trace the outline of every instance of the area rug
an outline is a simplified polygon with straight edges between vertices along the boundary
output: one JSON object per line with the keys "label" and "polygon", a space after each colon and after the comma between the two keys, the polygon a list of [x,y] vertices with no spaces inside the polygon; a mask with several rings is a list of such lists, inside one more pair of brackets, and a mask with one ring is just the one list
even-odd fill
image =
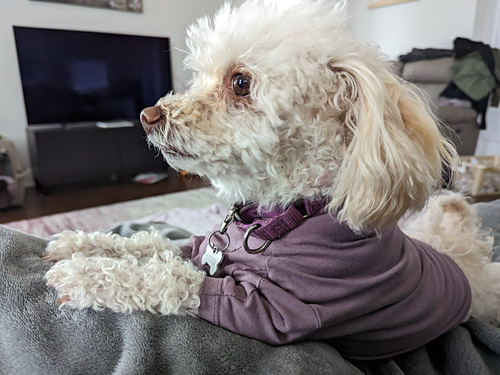
{"label": "area rug", "polygon": [[73,230],[96,231],[106,231],[121,223],[133,220],[139,222],[164,222],[185,229],[194,234],[204,234],[216,224],[226,215],[226,209],[216,198],[212,188],[197,189],[146,198],[63,213],[44,216],[36,218],[11,222],[2,225],[7,227],[43,238],[47,238],[66,229]]}

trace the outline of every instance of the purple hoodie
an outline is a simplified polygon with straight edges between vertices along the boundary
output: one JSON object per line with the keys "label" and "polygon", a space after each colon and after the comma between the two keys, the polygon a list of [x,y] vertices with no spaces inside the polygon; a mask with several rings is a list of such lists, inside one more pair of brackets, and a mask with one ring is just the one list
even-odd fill
{"label": "purple hoodie", "polygon": [[[390,357],[419,347],[458,325],[466,318],[471,301],[469,284],[461,270],[448,256],[438,253],[428,245],[407,236],[395,225],[378,236],[374,234],[357,235],[347,226],[322,211],[279,239],[273,241],[265,251],[256,255],[248,254],[242,246],[244,232],[233,223],[227,228],[231,243],[214,277],[207,276],[202,285],[198,315],[202,318],[237,333],[274,345],[284,344],[302,340],[327,340],[345,357],[364,360]],[[208,272],[208,267],[200,263],[208,242],[208,237],[192,236],[191,245],[183,248],[184,255],[190,258],[197,267]],[[264,241],[251,236],[249,242],[250,248],[258,248]],[[211,241],[221,249],[225,244],[219,235],[214,235]]]}

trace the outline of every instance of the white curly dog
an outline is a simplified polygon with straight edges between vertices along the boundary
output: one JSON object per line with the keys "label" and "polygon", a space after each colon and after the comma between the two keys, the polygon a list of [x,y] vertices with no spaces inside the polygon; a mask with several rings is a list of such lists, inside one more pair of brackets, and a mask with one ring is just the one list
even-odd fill
{"label": "white curly dog", "polygon": [[274,344],[310,339],[330,339],[344,355],[356,358],[381,358],[404,352],[427,342],[473,315],[495,323],[500,317],[500,264],[490,262],[492,239],[479,231],[476,218],[468,204],[456,193],[429,198],[441,182],[442,167],[455,168],[457,157],[453,147],[444,137],[417,89],[398,78],[376,48],[353,37],[346,29],[346,3],[323,0],[249,0],[237,9],[226,4],[213,19],[203,18],[188,29],[186,66],[194,72],[191,86],[185,93],[165,95],[154,107],[146,108],[140,116],[149,142],[159,149],[170,166],[209,178],[221,198],[238,204],[220,229],[215,229],[211,236],[192,238],[191,245],[179,248],[155,232],[142,232],[129,239],[105,233],[62,232],[49,243],[45,257],[55,263],[46,275],[47,284],[57,290],[61,307],[108,309],[126,314],[140,309],[163,314],[194,315],[241,334]]}

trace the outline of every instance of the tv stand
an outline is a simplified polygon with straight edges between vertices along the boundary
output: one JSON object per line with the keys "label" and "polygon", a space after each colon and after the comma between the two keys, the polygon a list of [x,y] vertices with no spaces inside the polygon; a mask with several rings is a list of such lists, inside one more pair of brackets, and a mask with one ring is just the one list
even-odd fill
{"label": "tv stand", "polygon": [[31,125],[27,128],[31,161],[37,188],[44,193],[50,192],[51,188],[59,185],[82,182],[103,181],[113,181],[121,179],[127,179],[142,172],[165,170],[167,166],[162,157],[157,155],[157,152],[148,148],[143,130],[138,121],[127,127],[98,127],[95,122],[86,122],[70,124],[53,124]]}

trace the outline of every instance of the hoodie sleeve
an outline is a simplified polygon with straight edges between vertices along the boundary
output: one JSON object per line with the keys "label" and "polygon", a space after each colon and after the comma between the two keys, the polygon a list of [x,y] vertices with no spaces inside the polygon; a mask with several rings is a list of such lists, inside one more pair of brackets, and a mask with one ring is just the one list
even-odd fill
{"label": "hoodie sleeve", "polygon": [[233,277],[218,278],[206,277],[203,283],[200,295],[201,303],[198,314],[202,318],[239,334],[275,345],[284,344],[304,339],[308,334],[319,328],[319,321],[314,309],[309,305],[304,303],[269,280],[253,275],[256,282],[243,281],[238,284]]}
{"label": "hoodie sleeve", "polygon": [[202,243],[205,238],[204,236],[199,236],[193,235],[190,237],[190,241],[188,244],[180,246],[181,253],[181,257],[184,259],[191,259],[195,254],[194,255],[195,250],[199,248],[200,244],[201,243]]}

